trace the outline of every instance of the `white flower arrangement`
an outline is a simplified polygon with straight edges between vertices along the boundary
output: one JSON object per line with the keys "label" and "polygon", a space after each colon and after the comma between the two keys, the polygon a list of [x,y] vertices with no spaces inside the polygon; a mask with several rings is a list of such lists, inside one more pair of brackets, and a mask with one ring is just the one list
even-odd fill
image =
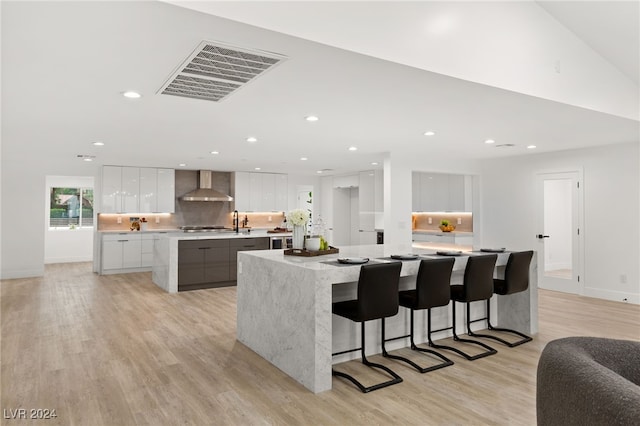
{"label": "white flower arrangement", "polygon": [[287,221],[295,226],[304,226],[308,223],[309,217],[308,213],[304,210],[300,209],[295,209],[290,211],[287,215]]}

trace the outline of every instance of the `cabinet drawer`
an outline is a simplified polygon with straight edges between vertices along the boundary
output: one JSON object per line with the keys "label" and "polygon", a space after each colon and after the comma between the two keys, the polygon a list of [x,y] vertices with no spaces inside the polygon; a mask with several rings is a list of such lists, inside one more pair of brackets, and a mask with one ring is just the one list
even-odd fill
{"label": "cabinet drawer", "polygon": [[223,239],[215,240],[217,239],[211,239],[209,240],[182,240],[178,242],[179,249],[186,248],[220,248],[229,247],[229,240]]}
{"label": "cabinet drawer", "polygon": [[126,240],[131,241],[141,241],[141,234],[130,232],[125,232],[119,233],[102,234],[102,241],[122,241]]}
{"label": "cabinet drawer", "polygon": [[230,248],[238,248],[241,250],[258,250],[269,249],[269,238],[261,237],[254,238],[248,238],[236,239],[230,240]]}

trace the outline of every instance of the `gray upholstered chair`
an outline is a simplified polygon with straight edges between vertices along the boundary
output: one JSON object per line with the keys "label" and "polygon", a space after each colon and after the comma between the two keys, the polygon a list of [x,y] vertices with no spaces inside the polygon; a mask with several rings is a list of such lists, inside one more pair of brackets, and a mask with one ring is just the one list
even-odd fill
{"label": "gray upholstered chair", "polygon": [[583,426],[592,425],[640,425],[640,342],[590,337],[570,337],[552,341],[544,348],[539,361],[537,375],[537,423],[541,426],[560,425],[564,426],[577,425]]}

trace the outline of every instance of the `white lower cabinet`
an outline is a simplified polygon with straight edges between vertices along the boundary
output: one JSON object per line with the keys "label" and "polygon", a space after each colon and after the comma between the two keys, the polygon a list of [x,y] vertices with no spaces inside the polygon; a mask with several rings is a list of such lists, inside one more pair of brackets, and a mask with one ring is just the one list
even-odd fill
{"label": "white lower cabinet", "polygon": [[146,268],[153,268],[153,260],[154,244],[155,236],[152,234],[141,234],[141,267]]}
{"label": "white lower cabinet", "polygon": [[143,234],[128,232],[108,234],[102,235],[101,258],[101,274],[109,274],[127,272],[133,272],[137,270],[144,271],[149,271],[153,266],[154,233],[147,233]]}

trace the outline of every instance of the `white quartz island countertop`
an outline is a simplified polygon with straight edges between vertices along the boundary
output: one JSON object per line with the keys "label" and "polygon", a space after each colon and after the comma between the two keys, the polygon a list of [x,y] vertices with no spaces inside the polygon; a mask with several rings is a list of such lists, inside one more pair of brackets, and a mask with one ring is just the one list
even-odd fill
{"label": "white quartz island countertop", "polygon": [[[309,257],[284,255],[283,250],[238,252],[237,309],[237,339],[313,392],[331,389],[331,365],[335,363],[358,357],[359,352],[332,357],[332,353],[356,348],[359,344],[359,325],[343,318],[332,315],[331,304],[335,301],[355,298],[360,265],[341,265],[336,259],[346,257],[368,257],[372,263],[396,261],[389,256],[408,254],[405,250],[385,244],[377,245],[341,247],[338,254]],[[493,297],[492,302],[492,319],[495,323],[529,333],[537,333],[537,269],[534,255],[530,275],[530,287],[528,291],[508,296]],[[409,252],[420,255],[419,259],[403,261],[400,289],[415,288],[415,282],[420,258],[440,257],[434,250],[414,248]],[[401,308],[397,316],[387,319],[387,338],[408,334],[408,310]],[[468,256],[485,255],[491,253],[469,252],[456,257],[452,283],[461,283]],[[432,309],[433,330],[450,325],[450,306]],[[366,354],[380,353],[379,324],[368,329]],[[503,275],[509,252],[498,253],[496,276]],[[484,303],[476,302],[472,307],[472,318],[484,316]],[[387,343],[387,351],[407,346],[406,338]],[[424,330],[424,313],[416,314],[416,330]],[[463,323],[464,309],[458,309],[456,320],[460,327]],[[487,328],[484,322],[478,324],[478,328]],[[444,332],[434,339],[448,337]]]}

